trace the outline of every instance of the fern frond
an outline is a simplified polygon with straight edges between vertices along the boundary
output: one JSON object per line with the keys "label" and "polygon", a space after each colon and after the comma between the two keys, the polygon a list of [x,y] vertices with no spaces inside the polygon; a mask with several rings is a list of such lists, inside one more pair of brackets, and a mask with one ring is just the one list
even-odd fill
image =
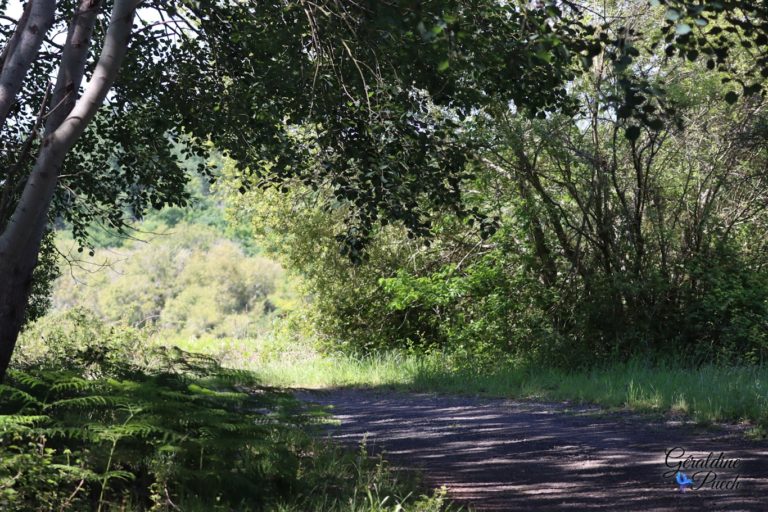
{"label": "fern frond", "polygon": [[136,475],[128,471],[120,470],[113,470],[102,474],[101,478],[106,480],[113,479],[117,479],[125,481],[131,481],[135,479]]}
{"label": "fern frond", "polygon": [[7,429],[11,427],[27,427],[45,422],[51,418],[45,415],[0,415],[0,429]]}
{"label": "fern frond", "polygon": [[85,379],[74,377],[72,377],[65,380],[60,380],[51,385],[50,389],[52,393],[73,392],[82,392],[96,388],[97,383],[94,381],[90,381]]}
{"label": "fern frond", "polygon": [[7,373],[8,379],[12,382],[17,382],[31,389],[37,387],[47,385],[44,381],[37,377],[29,373],[24,372],[16,370],[9,369]]}
{"label": "fern frond", "polygon": [[11,399],[20,401],[26,405],[32,405],[40,407],[43,407],[45,404],[29,393],[18,388],[3,384],[0,384],[0,396],[6,396],[11,398]]}
{"label": "fern frond", "polygon": [[118,396],[90,395],[84,396],[58,400],[49,404],[46,404],[45,409],[82,408],[90,408],[122,405],[126,404],[126,398]]}

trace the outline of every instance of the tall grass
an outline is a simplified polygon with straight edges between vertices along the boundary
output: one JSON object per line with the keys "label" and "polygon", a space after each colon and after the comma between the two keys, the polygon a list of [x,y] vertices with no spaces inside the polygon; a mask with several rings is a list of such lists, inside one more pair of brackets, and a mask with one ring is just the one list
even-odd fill
{"label": "tall grass", "polygon": [[344,355],[323,356],[315,351],[310,341],[282,334],[258,340],[195,340],[183,348],[215,354],[230,366],[256,371],[263,382],[280,387],[323,388],[346,387],[386,387],[407,391],[480,394],[501,397],[593,403],[612,408],[625,408],[687,417],[701,423],[732,421],[748,421],[768,428],[768,365],[734,366],[712,364],[700,366],[684,361],[651,362],[640,360],[610,364],[586,370],[567,370],[522,364],[507,360],[492,366],[458,359],[442,353],[419,354],[392,352],[360,357]]}
{"label": "tall grass", "polygon": [[695,368],[672,364],[651,365],[642,361],[634,361],[580,371],[569,371],[508,363],[482,370],[456,364],[452,358],[441,354],[417,355],[392,353],[359,358],[346,356],[306,358],[302,360],[269,360],[253,367],[265,382],[286,387],[326,388],[341,387],[383,387],[411,391],[478,394],[501,397],[594,403],[609,407],[683,415],[702,423],[745,420],[767,425],[768,421],[768,368],[764,366],[726,366],[708,365]]}

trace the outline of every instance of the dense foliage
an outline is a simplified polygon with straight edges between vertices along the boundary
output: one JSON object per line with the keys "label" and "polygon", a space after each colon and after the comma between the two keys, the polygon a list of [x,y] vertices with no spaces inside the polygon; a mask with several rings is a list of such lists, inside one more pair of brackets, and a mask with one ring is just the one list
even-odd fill
{"label": "dense foliage", "polygon": [[[688,363],[757,363],[768,357],[768,118],[764,113],[768,14],[762,2],[657,0],[641,3],[506,2],[493,0],[346,2],[337,0],[257,2],[34,0],[19,18],[1,17],[0,32],[8,42],[0,55],[0,279],[0,373],[4,372],[24,316],[33,321],[46,309],[54,277],[54,314],[29,327],[0,392],[0,507],[4,510],[440,510],[443,497],[418,497],[381,464],[335,450],[306,435],[316,416],[283,393],[261,386],[251,373],[226,368],[209,356],[163,347],[176,339],[251,342],[290,308],[286,274],[264,251],[302,278],[310,312],[298,311],[282,328],[310,320],[324,350],[357,354],[391,350],[447,353],[465,376],[508,360],[541,366],[575,367],[636,358],[675,359]],[[752,401],[728,414],[764,418],[759,382],[743,372]],[[207,186],[221,171],[219,189],[230,203],[228,226]],[[43,30],[24,30],[29,16],[48,13]],[[49,223],[71,231],[73,239],[55,242]],[[132,30],[131,48],[121,68],[117,62]],[[121,25],[141,3],[135,26]],[[64,45],[46,33],[70,33]],[[56,267],[57,251],[73,266]],[[107,8],[114,8],[116,21],[105,24]],[[150,245],[134,239],[152,230]],[[226,365],[245,365],[239,352]],[[152,207],[160,211],[133,228]],[[197,209],[184,209],[196,194]]]}
{"label": "dense foliage", "polygon": [[[39,41],[43,51],[34,48],[29,76],[22,77],[13,129],[2,132],[12,173],[3,181],[4,197],[0,219],[4,245],[18,247],[21,219],[34,228],[30,243],[7,253],[26,265],[15,295],[8,293],[3,350],[11,353],[33,264],[37,259],[46,211],[65,217],[82,243],[94,219],[121,230],[132,213],[139,216],[149,207],[187,204],[184,156],[197,155],[197,169],[208,172],[203,159],[215,147],[228,152],[240,168],[237,190],[273,184],[285,190],[298,183],[324,191],[343,207],[343,222],[334,223],[334,234],[345,255],[357,263],[370,256],[366,250],[377,229],[393,221],[413,236],[428,235],[448,212],[480,223],[480,234],[486,238],[498,228],[497,216],[490,216],[465,196],[498,133],[476,135],[468,126],[487,116],[502,133],[510,111],[531,122],[598,118],[629,142],[635,157],[644,152],[642,138],[685,124],[685,110],[661,78],[668,58],[682,56],[730,84],[715,95],[730,104],[761,92],[765,61],[750,54],[765,43],[765,10],[751,2],[654,1],[646,5],[456,1],[347,3],[343,2],[131,2],[120,0],[97,5],[128,13],[141,3],[130,51],[121,69],[112,69],[97,103],[105,101],[108,107],[76,118],[89,122],[55,156],[58,182],[51,184],[51,173],[41,168],[29,175],[35,149],[45,156],[50,152],[35,134],[40,128],[51,134],[73,106],[82,78],[97,64],[102,36],[111,41],[121,26],[112,22],[108,31],[94,20],[102,14],[77,3],[46,4],[53,25],[63,32],[69,18],[71,35],[82,22],[93,46],[64,45],[80,59],[73,59],[52,41]],[[554,227],[561,248],[573,264],[573,243]],[[26,21],[7,18],[0,27],[8,37]],[[47,78],[62,61],[60,80],[49,96]],[[76,60],[78,69],[69,84],[66,65]],[[605,215],[597,241],[606,247]],[[547,273],[557,272],[555,261],[547,261]],[[623,220],[640,226],[636,213]],[[593,94],[581,90],[592,80]],[[147,15],[161,18],[161,23],[148,22]],[[584,131],[581,120],[570,128]],[[17,48],[8,44],[9,59]],[[553,206],[550,193],[542,201]],[[594,210],[601,217],[605,205]]]}
{"label": "dense foliage", "polygon": [[[448,207],[466,215],[460,200],[460,184],[467,176],[468,141],[457,136],[459,123],[476,107],[513,102],[534,115],[570,107],[565,84],[574,76],[576,56],[594,52],[593,28],[581,24],[576,7],[546,5],[519,8],[517,4],[491,1],[399,1],[364,4],[331,1],[308,4],[300,2],[242,2],[226,16],[202,16],[219,69],[201,79],[200,91],[208,100],[191,102],[189,117],[203,117],[210,123],[213,141],[245,169],[240,186],[246,188],[273,183],[287,189],[294,180],[313,187],[327,187],[337,201],[347,206],[344,221],[335,231],[346,254],[356,261],[364,257],[369,231],[380,221],[399,221],[413,233],[425,233],[430,226],[431,207]],[[452,104],[451,113],[433,107]],[[265,21],[254,27],[253,19]],[[230,130],[234,119],[238,131]]]}
{"label": "dense foliage", "polygon": [[[259,185],[297,180],[316,186],[332,186],[335,198],[349,206],[338,240],[351,260],[362,261],[370,232],[380,219],[401,221],[413,235],[429,232],[431,207],[447,207],[462,215],[478,215],[461,207],[460,183],[467,178],[468,145],[459,137],[458,122],[478,106],[515,103],[534,116],[570,109],[566,84],[576,74],[573,65],[599,51],[594,28],[581,22],[581,10],[569,4],[519,6],[495,2],[402,1],[364,5],[333,0],[316,3],[122,0],[65,2],[35,0],[13,15],[0,18],[0,31],[7,39],[1,58],[0,135],[5,172],[0,187],[0,274],[8,286],[0,290],[0,378],[7,368],[33,292],[45,292],[32,285],[37,262],[50,260],[50,246],[41,243],[50,218],[64,217],[81,245],[88,244],[87,228],[96,220],[123,232],[130,215],[141,216],[148,208],[187,204],[185,156],[196,155],[199,172],[208,173],[202,159],[215,146],[235,157],[249,187],[255,174]],[[433,109],[433,105],[454,106],[450,116]]]}
{"label": "dense foliage", "polygon": [[[639,9],[630,20],[606,12],[608,23],[628,23],[633,45],[650,53],[634,54],[631,66],[618,66],[607,53],[596,57],[591,70],[572,82],[572,94],[579,100],[580,115],[554,114],[534,120],[508,108],[487,108],[462,121],[462,134],[475,144],[475,156],[467,165],[474,177],[461,189],[464,203],[501,227],[489,240],[486,226],[433,208],[432,238],[423,243],[406,240],[403,224],[381,226],[371,237],[369,261],[359,266],[348,262],[334,250],[333,232],[343,225],[349,206],[335,200],[331,186],[314,190],[294,182],[287,197],[267,191],[237,196],[238,176],[229,176],[234,215],[252,218],[255,233],[290,267],[302,272],[315,302],[320,330],[329,347],[366,351],[396,347],[439,347],[491,361],[504,356],[572,366],[638,356],[704,361],[762,361],[768,353],[768,276],[765,257],[767,184],[764,172],[766,157],[764,99],[757,94],[740,103],[723,101],[723,87],[749,58],[749,52],[729,51],[730,74],[711,72],[707,57],[691,54],[688,62],[666,62],[664,47],[653,49],[655,14]],[[635,118],[615,109],[611,97],[630,80],[638,79],[663,94],[665,110],[652,125],[637,126]],[[652,111],[661,105],[645,98],[640,103]]]}
{"label": "dense foliage", "polygon": [[282,269],[274,261],[258,256],[247,256],[236,243],[223,237],[214,230],[198,224],[179,223],[172,228],[161,224],[147,242],[132,240],[124,241],[122,246],[96,249],[93,256],[78,258],[71,242],[60,242],[62,254],[70,254],[75,261],[63,264],[63,276],[55,286],[54,310],[64,310],[76,307],[87,307],[102,319],[139,327],[151,327],[165,336],[182,337],[246,337],[255,335],[258,329],[277,308],[282,298],[277,292],[285,280]]}
{"label": "dense foliage", "polygon": [[0,507],[9,512],[65,510],[110,510],[289,511],[312,510],[410,510],[426,512],[444,510],[440,493],[430,499],[414,493],[417,482],[396,476],[380,461],[368,459],[364,452],[349,453],[310,438],[310,427],[323,417],[322,412],[303,406],[288,394],[260,386],[251,372],[223,369],[211,357],[148,346],[145,333],[135,329],[110,327],[89,314],[73,311],[64,316],[46,321],[44,342],[36,332],[25,334],[7,383],[0,387]]}

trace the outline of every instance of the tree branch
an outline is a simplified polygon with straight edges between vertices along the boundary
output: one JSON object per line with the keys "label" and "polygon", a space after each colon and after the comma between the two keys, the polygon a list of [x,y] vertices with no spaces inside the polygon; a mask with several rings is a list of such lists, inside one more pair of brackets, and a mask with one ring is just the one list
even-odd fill
{"label": "tree branch", "polygon": [[[12,254],[18,255],[20,251],[13,252],[13,248],[24,247],[31,241],[39,240],[46,221],[47,212],[56,187],[59,169],[67,153],[78,140],[103,103],[117,76],[128,47],[135,11],[141,0],[117,0],[114,5],[109,26],[101,54],[87,89],[58,127],[51,125],[52,131],[46,133],[41,149],[21,198],[6,229],[0,237],[0,259],[10,260]],[[61,63],[66,67],[69,63]]]}
{"label": "tree branch", "polygon": [[71,22],[61,59],[57,80],[53,90],[52,104],[54,108],[49,114],[46,124],[46,136],[57,129],[70,113],[75,104],[77,95],[84,75],[85,67],[94,27],[96,22],[100,0],[81,0],[77,10]]}
{"label": "tree branch", "polygon": [[8,46],[8,51],[0,76],[0,131],[4,127],[9,112],[23,83],[29,68],[38,52],[47,32],[53,24],[56,8],[56,0],[31,0],[31,5],[28,6],[28,17],[24,23],[20,22]]}

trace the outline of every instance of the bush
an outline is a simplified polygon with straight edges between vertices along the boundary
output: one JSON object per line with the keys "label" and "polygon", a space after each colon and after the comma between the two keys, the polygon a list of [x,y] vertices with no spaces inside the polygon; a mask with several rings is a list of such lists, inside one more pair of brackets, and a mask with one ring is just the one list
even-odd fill
{"label": "bush", "polygon": [[135,365],[147,366],[151,350],[146,341],[146,332],[134,328],[105,323],[92,312],[81,308],[77,308],[64,312],[47,315],[29,326],[20,336],[13,357],[12,364],[18,370],[41,371],[60,370],[64,368],[76,369],[88,377],[102,377],[113,374],[120,368],[129,368]]}
{"label": "bush", "polygon": [[225,177],[219,187],[234,186],[232,198],[234,209],[230,211],[239,223],[248,218],[259,246],[301,277],[300,289],[307,297],[305,308],[311,317],[321,349],[328,351],[364,352],[383,349],[402,344],[403,340],[415,338],[415,333],[425,326],[411,324],[407,314],[383,307],[389,300],[379,282],[380,277],[394,277],[408,257],[418,266],[418,242],[403,240],[404,231],[396,226],[389,226],[377,233],[364,264],[354,264],[340,251],[337,236],[347,212],[342,208],[326,208],[326,202],[330,201],[328,189],[314,191],[297,183],[288,194],[274,190],[252,190],[243,195],[237,191],[236,177]]}
{"label": "bush", "polygon": [[[247,256],[236,243],[223,238],[210,228],[182,223],[164,231],[149,243],[128,242],[117,252],[111,249],[98,249],[93,256],[71,268],[56,282],[54,292],[54,312],[82,306],[94,311],[99,318],[140,328],[151,327],[169,337],[227,337],[245,335],[265,317],[273,313],[274,308],[267,305],[279,302],[278,291],[285,278],[282,268],[275,262],[260,256]],[[61,251],[67,253],[65,242]]]}
{"label": "bush", "polygon": [[505,358],[558,367],[584,367],[607,361],[626,361],[636,357],[659,360],[670,358],[692,362],[754,362],[763,360],[768,353],[768,272],[746,261],[743,249],[726,245],[704,249],[676,262],[674,279],[650,263],[641,274],[627,270],[608,273],[592,267],[581,275],[566,267],[555,273],[548,284],[542,277],[540,262],[525,243],[526,230],[512,214],[494,236],[484,242],[472,228],[446,217],[436,225],[431,247],[405,239],[398,226],[386,226],[373,233],[366,262],[355,264],[339,253],[335,230],[341,225],[343,213],[324,206],[324,193],[296,188],[287,194],[255,190],[233,198],[233,207],[240,217],[250,216],[258,241],[303,277],[321,347],[325,352],[368,353],[385,350],[444,351],[468,365],[490,365]]}
{"label": "bush", "polygon": [[685,290],[685,306],[680,323],[684,327],[680,338],[688,346],[680,350],[695,357],[698,362],[714,361],[725,362],[739,361],[750,363],[764,362],[768,356],[768,272],[764,270],[756,271],[751,269],[733,249],[722,248],[708,256],[695,259],[691,265],[691,278]]}

